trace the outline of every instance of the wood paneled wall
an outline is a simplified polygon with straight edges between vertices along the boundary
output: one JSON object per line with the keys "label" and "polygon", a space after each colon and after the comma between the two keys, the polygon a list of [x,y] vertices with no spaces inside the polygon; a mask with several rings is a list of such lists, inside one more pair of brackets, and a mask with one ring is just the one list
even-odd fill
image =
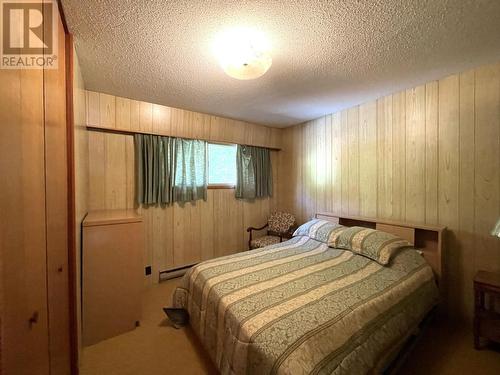
{"label": "wood paneled wall", "polygon": [[[165,207],[138,208],[135,203],[134,150],[133,135],[88,130],[89,150],[89,210],[104,209],[137,208],[144,217],[146,234],[146,252],[144,256],[144,265],[152,265],[152,276],[146,279],[148,283],[158,281],[158,272],[191,264],[207,259],[247,249],[248,233],[244,230],[249,226],[259,226],[264,224],[269,214],[275,209],[277,201],[278,151],[271,152],[272,157],[275,191],[273,198],[250,201],[235,200],[233,189],[209,189],[207,201],[199,201],[182,205],[176,204]],[[170,135],[272,147],[280,147],[281,130],[222,118],[91,92],[87,92],[87,125],[162,133]]]}
{"label": "wood paneled wall", "polygon": [[180,109],[94,92],[87,90],[87,125],[102,128],[151,133],[188,138],[200,139],[218,142],[227,142],[274,148],[279,148],[280,143],[281,129],[274,128]]}
{"label": "wood paneled wall", "polygon": [[442,224],[448,226],[447,247],[444,261],[448,308],[455,315],[472,316],[472,277],[478,269],[500,271],[500,241],[488,235],[500,213],[500,64],[494,64],[441,79],[296,126],[285,130],[280,157],[279,207],[295,213],[303,222],[319,211],[328,211],[346,214],[432,224]]}

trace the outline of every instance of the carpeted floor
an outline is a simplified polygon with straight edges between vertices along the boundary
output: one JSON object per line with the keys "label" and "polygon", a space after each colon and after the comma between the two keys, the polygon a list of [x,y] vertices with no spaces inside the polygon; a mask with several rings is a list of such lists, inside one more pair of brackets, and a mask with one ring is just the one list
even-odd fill
{"label": "carpeted floor", "polygon": [[[174,279],[152,287],[145,293],[143,303],[143,318],[139,327],[133,331],[83,349],[83,353],[80,374],[85,375],[132,375],[177,374],[181,375],[216,374],[217,372],[192,331],[188,328],[177,330],[173,328],[165,318],[162,307],[168,304],[174,287],[179,283],[179,279]],[[434,321],[418,343],[399,373],[406,374],[420,374],[424,375],[437,374],[486,374],[500,374],[500,350],[474,350],[472,346],[472,338],[469,327],[451,327],[438,321]]]}

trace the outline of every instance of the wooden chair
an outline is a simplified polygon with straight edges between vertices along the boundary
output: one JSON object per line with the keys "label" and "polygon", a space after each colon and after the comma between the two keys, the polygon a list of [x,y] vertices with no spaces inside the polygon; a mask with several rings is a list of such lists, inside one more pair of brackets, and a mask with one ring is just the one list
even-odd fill
{"label": "wooden chair", "polygon": [[[284,238],[287,239],[292,237],[293,232],[296,227],[296,222],[295,218],[292,214],[284,212],[276,212],[271,214],[266,224],[260,228],[252,227],[247,228],[247,232],[249,232],[249,240],[248,245],[250,249],[255,249],[263,247],[282,242]],[[268,228],[267,235],[252,240],[252,232],[265,229]]]}

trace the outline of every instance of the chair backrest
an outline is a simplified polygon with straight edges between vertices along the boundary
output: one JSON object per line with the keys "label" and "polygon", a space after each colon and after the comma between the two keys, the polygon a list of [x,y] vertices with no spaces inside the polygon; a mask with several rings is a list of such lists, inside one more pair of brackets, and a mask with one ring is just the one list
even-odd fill
{"label": "chair backrest", "polygon": [[275,212],[270,215],[268,222],[268,226],[269,224],[268,230],[272,232],[281,233],[285,233],[290,230],[290,229],[295,223],[295,218],[292,214],[285,212]]}

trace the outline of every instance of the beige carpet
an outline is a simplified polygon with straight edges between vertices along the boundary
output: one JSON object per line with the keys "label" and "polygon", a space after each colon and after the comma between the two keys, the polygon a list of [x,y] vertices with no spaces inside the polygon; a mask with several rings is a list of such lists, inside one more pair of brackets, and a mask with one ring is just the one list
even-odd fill
{"label": "beige carpet", "polygon": [[[189,328],[177,330],[170,326],[161,308],[169,302],[173,288],[179,283],[179,279],[174,279],[152,287],[145,293],[143,303],[143,318],[139,327],[133,331],[102,342],[93,346],[84,348],[80,374],[85,375],[120,375],[187,374],[192,375],[217,373],[197,339]],[[401,374],[453,374],[496,375],[500,374],[500,352],[491,350],[476,351],[472,347],[472,337],[467,327],[452,328],[436,320],[425,333],[410,357],[401,370]]]}
{"label": "beige carpet", "polygon": [[162,309],[165,305],[169,305],[172,292],[181,279],[173,279],[154,286],[148,289],[143,298],[143,317],[138,328],[130,332],[101,342],[97,344],[83,349],[80,371],[80,375],[138,375],[145,374],[149,375],[158,374],[213,374],[217,373],[211,362],[191,330],[187,328],[177,330],[171,327]]}

